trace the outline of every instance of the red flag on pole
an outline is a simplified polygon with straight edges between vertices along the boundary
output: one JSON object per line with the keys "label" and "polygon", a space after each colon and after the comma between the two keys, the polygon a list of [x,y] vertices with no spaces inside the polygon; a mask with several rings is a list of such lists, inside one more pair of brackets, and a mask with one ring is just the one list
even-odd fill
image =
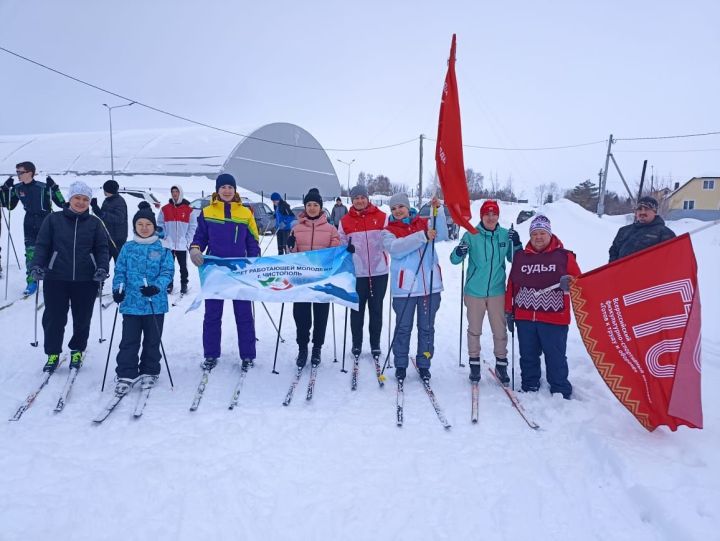
{"label": "red flag on pole", "polygon": [[571,296],[578,327],[586,347],[601,376],[621,403],[650,431],[664,424],[674,431],[681,425],[702,429],[703,423],[701,396],[700,332],[701,326],[699,292],[697,282],[697,266],[689,234],[678,237],[581,275],[571,284]]}
{"label": "red flag on pole", "polygon": [[469,220],[472,219],[469,196],[463,158],[462,135],[458,92],[455,71],[456,36],[453,34],[447,73],[443,90],[439,116],[438,132],[436,148],[436,167],[446,206],[455,222],[472,233],[478,233]]}

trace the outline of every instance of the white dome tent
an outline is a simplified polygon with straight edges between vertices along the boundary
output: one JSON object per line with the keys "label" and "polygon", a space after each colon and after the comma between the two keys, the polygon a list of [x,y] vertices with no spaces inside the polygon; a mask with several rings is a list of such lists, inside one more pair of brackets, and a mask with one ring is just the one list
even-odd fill
{"label": "white dome tent", "polygon": [[277,192],[290,199],[299,199],[312,187],[317,187],[326,200],[333,199],[341,193],[340,184],[331,162],[324,149],[312,135],[301,127],[288,123],[272,123],[259,128],[243,139],[233,150],[221,168],[221,173],[229,173],[234,176],[239,186],[257,193],[263,193],[267,196],[273,192]]}

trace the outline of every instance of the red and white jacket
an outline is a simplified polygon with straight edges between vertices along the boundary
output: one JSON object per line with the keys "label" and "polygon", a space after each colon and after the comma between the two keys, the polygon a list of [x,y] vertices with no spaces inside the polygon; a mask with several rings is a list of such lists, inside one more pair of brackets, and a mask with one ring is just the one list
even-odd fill
{"label": "red and white jacket", "polygon": [[176,251],[187,251],[192,243],[197,226],[197,212],[191,207],[189,202],[183,198],[183,191],[180,186],[174,185],[180,192],[178,203],[171,199],[169,203],[162,207],[157,219],[158,228],[162,228],[164,235],[162,239],[162,243],[165,248]]}
{"label": "red and white jacket", "polygon": [[374,205],[370,204],[360,212],[352,206],[346,215],[341,219],[338,229],[341,243],[346,246],[351,238],[355,249],[353,260],[357,277],[381,276],[389,273],[389,256],[383,245],[383,231],[388,222],[387,215]]}

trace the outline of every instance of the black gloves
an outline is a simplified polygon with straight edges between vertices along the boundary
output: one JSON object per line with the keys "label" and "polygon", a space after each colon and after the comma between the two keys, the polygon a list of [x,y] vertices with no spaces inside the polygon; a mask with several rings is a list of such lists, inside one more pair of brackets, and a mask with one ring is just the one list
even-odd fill
{"label": "black gloves", "polygon": [[13,184],[14,184],[14,180],[12,176],[9,176],[7,180],[5,181],[4,186],[4,187],[8,189],[12,188]]}
{"label": "black gloves", "polygon": [[112,295],[113,295],[113,299],[115,303],[120,304],[125,298],[125,292],[122,290],[113,290]]}
{"label": "black gloves", "polygon": [[287,247],[291,250],[295,248],[296,244],[296,239],[293,233],[288,238],[286,243]]}
{"label": "black gloves", "polygon": [[143,296],[148,297],[154,296],[160,292],[160,290],[157,286],[153,285],[148,285],[141,287],[140,290]]}
{"label": "black gloves", "polygon": [[48,175],[46,178],[46,183],[47,187],[51,190],[56,190],[58,187],[57,183],[53,180],[51,176]]}
{"label": "black gloves", "polygon": [[30,274],[32,278],[36,281],[40,281],[45,279],[46,271],[47,270],[43,268],[38,266],[36,266],[31,269]]}
{"label": "black gloves", "polygon": [[347,252],[354,254],[356,250],[355,247],[352,243],[352,239],[350,237],[349,240],[346,250],[347,248]]}
{"label": "black gloves", "polygon": [[454,251],[456,256],[462,258],[464,258],[467,254],[469,249],[468,245],[464,243],[460,243],[455,249]]}
{"label": "black gloves", "polygon": [[508,330],[510,333],[514,333],[515,325],[515,319],[513,313],[509,312],[505,313],[506,322]]}
{"label": "black gloves", "polygon": [[562,291],[566,293],[569,293],[570,289],[570,284],[572,277],[569,275],[563,275],[562,277],[561,275],[559,286]]}
{"label": "black gloves", "polygon": [[93,276],[93,280],[97,282],[104,282],[109,277],[108,272],[104,269],[98,268],[95,272]]}
{"label": "black gloves", "polygon": [[98,204],[97,199],[96,197],[93,197],[90,202],[90,206],[92,207],[94,213],[97,214],[98,214],[100,209],[99,208]]}
{"label": "black gloves", "polygon": [[513,229],[509,229],[509,237],[512,242],[514,246],[521,246],[521,243],[519,235],[517,231]]}

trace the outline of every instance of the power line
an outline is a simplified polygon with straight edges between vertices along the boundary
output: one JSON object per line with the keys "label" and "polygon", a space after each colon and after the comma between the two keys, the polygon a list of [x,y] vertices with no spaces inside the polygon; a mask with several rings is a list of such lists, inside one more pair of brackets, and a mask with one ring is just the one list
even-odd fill
{"label": "power line", "polygon": [[[329,151],[334,152],[363,152],[380,150],[402,146],[418,141],[418,136],[399,142],[381,146],[362,148],[329,148],[298,145],[265,139],[222,128],[179,115],[122,95],[63,72],[17,53],[4,47],[0,46],[0,50],[25,61],[81,84],[126,101],[131,102],[150,110],[193,124],[217,131],[261,142],[300,149]],[[505,147],[499,147],[465,144],[462,147],[486,150],[509,151],[536,151],[559,150],[577,148],[607,143],[607,139],[577,144],[557,146],[519,148]],[[677,135],[648,137],[614,138],[613,142],[624,141],[653,140],[661,140],[720,135],[720,131],[709,132]],[[431,138],[424,138],[429,141],[436,141]]]}
{"label": "power line", "polygon": [[37,66],[74,81],[99,91],[141,106],[153,111],[187,122],[221,132],[271,144],[290,147],[299,149],[316,150],[338,152],[359,152],[380,150],[405,145],[417,141],[418,137],[387,145],[365,148],[355,148],[351,149],[335,148],[314,147],[285,143],[252,136],[218,127],[170,112],[144,103],[136,99],[127,97],[76,77],[31,59],[1,46],[0,50]]}
{"label": "power line", "polygon": [[715,135],[720,135],[720,131],[716,131],[714,132],[710,132],[676,135],[664,136],[644,137],[622,138],[614,138],[614,141],[626,141],[649,140],[659,140],[672,139],[685,138],[706,136]]}
{"label": "power line", "polygon": [[702,149],[689,149],[667,150],[616,150],[612,153],[680,153],[703,152],[707,152],[720,151],[720,148],[706,148]]}
{"label": "power line", "polygon": [[[558,146],[542,147],[515,148],[507,147],[495,147],[463,144],[463,147],[470,148],[489,150],[514,151],[534,151],[555,150],[575,148],[607,143],[607,139],[571,145]],[[429,141],[436,141],[435,139],[429,138],[425,139]]]}

